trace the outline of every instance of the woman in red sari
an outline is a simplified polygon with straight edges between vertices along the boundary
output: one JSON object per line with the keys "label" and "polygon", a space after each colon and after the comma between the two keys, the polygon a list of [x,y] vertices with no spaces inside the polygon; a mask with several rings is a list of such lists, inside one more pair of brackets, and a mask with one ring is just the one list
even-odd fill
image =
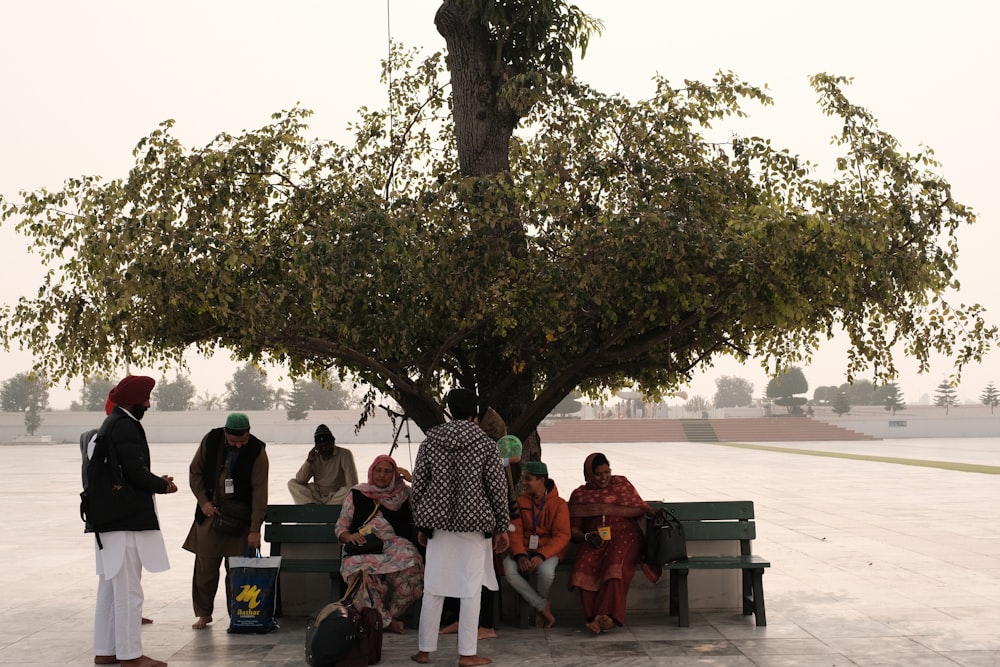
{"label": "woman in red sari", "polygon": [[[585,484],[573,491],[569,500],[572,540],[580,544],[573,565],[570,578],[570,589],[579,588],[587,622],[585,627],[595,635],[624,624],[627,592],[640,560],[643,538],[639,523],[643,516],[652,516],[653,510],[639,495],[631,483],[623,476],[612,475],[607,457],[600,452],[588,455],[584,465]],[[657,581],[661,573],[644,566],[644,572],[651,581]]]}

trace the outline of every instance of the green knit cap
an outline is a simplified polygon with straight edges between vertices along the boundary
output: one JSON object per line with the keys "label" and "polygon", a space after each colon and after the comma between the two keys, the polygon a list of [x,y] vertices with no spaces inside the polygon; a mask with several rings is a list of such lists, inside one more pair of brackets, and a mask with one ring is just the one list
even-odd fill
{"label": "green knit cap", "polygon": [[249,431],[250,425],[247,415],[243,413],[232,413],[228,415],[225,424],[225,430],[232,432],[242,432]]}
{"label": "green knit cap", "polygon": [[547,477],[548,475],[547,465],[543,462],[539,461],[527,461],[521,463],[522,471],[538,477],[544,476]]}

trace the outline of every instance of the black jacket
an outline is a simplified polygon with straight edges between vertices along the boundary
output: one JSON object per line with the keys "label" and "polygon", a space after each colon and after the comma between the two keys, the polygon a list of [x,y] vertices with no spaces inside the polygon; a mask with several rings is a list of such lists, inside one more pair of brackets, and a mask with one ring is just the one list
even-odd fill
{"label": "black jacket", "polygon": [[[123,478],[137,493],[132,495],[130,501],[133,511],[113,524],[103,528],[104,532],[119,530],[138,531],[159,529],[153,498],[153,493],[166,493],[169,485],[166,480],[152,473],[150,469],[150,451],[144,430],[139,422],[120,408],[116,406],[103,423],[99,431],[99,436],[104,436],[103,442],[109,447],[114,447]],[[94,453],[95,458],[106,454],[99,444]]]}

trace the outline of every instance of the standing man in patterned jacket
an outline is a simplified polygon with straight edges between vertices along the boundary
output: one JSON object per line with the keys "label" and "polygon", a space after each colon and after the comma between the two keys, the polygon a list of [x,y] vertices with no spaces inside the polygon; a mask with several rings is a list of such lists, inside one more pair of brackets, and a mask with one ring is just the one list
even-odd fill
{"label": "standing man in patterned jacket", "polygon": [[509,517],[506,480],[495,443],[476,422],[479,410],[478,396],[471,390],[459,388],[448,393],[447,402],[453,421],[432,428],[418,450],[413,473],[412,496],[414,507],[414,520],[426,541],[424,591],[421,611],[417,653],[410,658],[420,664],[428,663],[432,652],[436,650],[442,607],[445,597],[455,597],[461,600],[458,637],[459,666],[466,667],[489,664],[492,660],[477,655],[477,636],[482,585],[494,591],[498,588],[491,549],[501,553],[509,547]]}

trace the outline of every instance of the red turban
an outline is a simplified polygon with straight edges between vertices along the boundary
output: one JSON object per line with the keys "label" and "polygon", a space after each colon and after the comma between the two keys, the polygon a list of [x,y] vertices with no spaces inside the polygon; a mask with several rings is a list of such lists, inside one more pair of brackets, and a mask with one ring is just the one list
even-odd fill
{"label": "red turban", "polygon": [[109,415],[115,405],[126,407],[144,403],[149,400],[151,392],[155,384],[155,380],[147,376],[134,376],[130,375],[121,380],[109,393],[105,412]]}

